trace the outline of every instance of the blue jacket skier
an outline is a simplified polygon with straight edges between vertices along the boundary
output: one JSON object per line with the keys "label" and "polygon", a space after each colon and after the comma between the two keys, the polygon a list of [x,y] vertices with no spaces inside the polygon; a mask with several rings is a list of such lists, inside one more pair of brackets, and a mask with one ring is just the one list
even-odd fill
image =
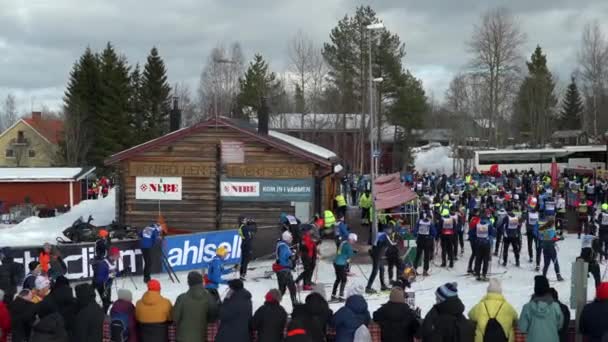
{"label": "blue jacket skier", "polygon": [[293,305],[297,304],[295,283],[292,275],[292,271],[294,268],[295,258],[296,256],[290,247],[293,240],[292,234],[288,231],[284,231],[282,234],[281,239],[277,241],[276,250],[276,260],[273,269],[277,276],[278,288],[283,296],[288,288],[289,289],[291,301]]}
{"label": "blue jacket skier", "polygon": [[487,280],[487,274],[490,261],[491,248],[493,241],[496,236],[496,230],[491,221],[491,212],[488,210],[476,226],[475,231],[476,254],[475,265],[475,274],[478,281]]}
{"label": "blue jacket skier", "polygon": [[422,214],[422,218],[418,220],[413,232],[416,237],[417,249],[414,264],[414,268],[416,271],[420,263],[420,259],[424,253],[423,275],[427,276],[431,257],[432,257],[434,240],[437,236],[437,232],[434,224],[432,221],[428,212]]}

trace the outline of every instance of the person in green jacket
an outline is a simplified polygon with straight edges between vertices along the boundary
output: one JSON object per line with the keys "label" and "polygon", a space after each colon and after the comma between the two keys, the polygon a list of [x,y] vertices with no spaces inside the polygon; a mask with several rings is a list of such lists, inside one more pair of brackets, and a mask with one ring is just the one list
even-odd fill
{"label": "person in green jacket", "polygon": [[177,297],[173,310],[173,318],[176,325],[176,342],[196,342],[205,341],[207,336],[207,324],[215,320],[217,317],[219,309],[212,297],[203,286],[203,278],[201,274],[195,271],[188,273],[187,280],[190,289]]}
{"label": "person in green jacket", "polygon": [[526,342],[537,342],[560,341],[559,330],[562,327],[563,317],[559,304],[553,299],[549,282],[545,276],[540,275],[535,277],[534,294],[530,302],[524,305],[520,316],[519,325],[519,330],[527,335]]}

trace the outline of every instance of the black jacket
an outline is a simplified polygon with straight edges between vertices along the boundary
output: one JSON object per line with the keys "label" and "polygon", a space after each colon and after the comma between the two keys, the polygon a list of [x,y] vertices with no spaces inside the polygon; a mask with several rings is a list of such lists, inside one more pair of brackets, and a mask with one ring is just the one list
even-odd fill
{"label": "black jacket", "polygon": [[21,285],[24,277],[24,269],[22,264],[14,262],[12,258],[6,257],[2,260],[2,264],[0,266],[0,287],[5,293],[5,302],[10,302],[12,298],[16,293],[18,285]]}
{"label": "black jacket", "polygon": [[40,319],[40,321],[33,326],[31,336],[29,342],[69,342],[68,336],[64,326],[63,318],[61,316],[58,312],[52,312]]}
{"label": "black jacket", "polygon": [[52,301],[55,306],[62,317],[64,321],[65,327],[69,335],[71,335],[76,319],[78,309],[76,300],[73,295],[73,289],[68,285],[63,286],[58,286],[52,289],[48,296],[43,299],[46,301]]}
{"label": "black jacket", "polygon": [[473,342],[475,334],[475,327],[463,314],[465,307],[461,300],[457,297],[451,297],[440,303],[435,305],[427,314],[424,319],[421,334],[423,342]]}
{"label": "black jacket", "polygon": [[381,328],[381,342],[408,342],[413,341],[414,336],[417,334],[420,324],[415,314],[406,303],[400,303],[388,302],[380,307],[373,315],[373,320],[379,324]]}
{"label": "black jacket", "polygon": [[138,322],[138,335],[141,342],[168,342],[168,333],[169,323],[147,323],[143,324]]}
{"label": "black jacket", "polygon": [[258,341],[271,342],[283,342],[284,330],[286,326],[287,314],[283,307],[278,302],[265,302],[262,306],[258,308],[253,316],[252,323],[252,329],[257,332]]}
{"label": "black jacket", "polygon": [[22,342],[30,336],[32,326],[35,322],[36,310],[36,304],[23,299],[18,296],[9,306],[9,311],[11,318],[12,342]]}
{"label": "black jacket", "polygon": [[301,320],[293,317],[287,327],[287,332],[286,337],[284,341],[287,342],[317,342],[321,340],[316,340],[312,338],[310,334],[306,329],[305,323]]}
{"label": "black jacket", "polygon": [[568,330],[570,322],[570,311],[568,307],[566,305],[559,301],[557,301],[560,307],[562,313],[563,319],[562,327],[559,329],[560,342],[567,342],[568,340]]}
{"label": "black jacket", "polygon": [[326,333],[327,327],[331,320],[333,313],[325,299],[319,294],[313,292],[306,297],[305,304],[295,306],[291,315],[292,319],[298,319],[305,327],[308,335],[312,337],[314,341],[326,341]]}
{"label": "black jacket", "polygon": [[105,318],[105,314],[102,308],[95,302],[95,293],[91,285],[87,284],[82,284],[75,287],[78,308],[77,319],[77,324],[73,324],[73,336],[72,341],[76,342],[79,341],[102,342],[103,336],[103,326]]}
{"label": "black jacket", "polygon": [[217,335],[215,339],[216,342],[247,342],[251,340],[250,323],[252,316],[252,308],[251,295],[246,289],[241,289],[233,292],[229,298],[225,299],[220,308],[220,324]]}
{"label": "black jacket", "polygon": [[608,335],[608,325],[603,318],[608,317],[608,300],[596,300],[593,302],[585,305],[581,314],[579,325],[579,331],[585,336],[589,338],[589,342],[601,342],[603,337]]}

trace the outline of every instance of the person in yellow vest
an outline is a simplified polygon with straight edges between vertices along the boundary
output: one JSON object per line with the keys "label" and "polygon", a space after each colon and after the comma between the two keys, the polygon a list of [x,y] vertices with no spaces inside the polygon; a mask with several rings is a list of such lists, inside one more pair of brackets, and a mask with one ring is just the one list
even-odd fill
{"label": "person in yellow vest", "polygon": [[578,220],[579,229],[578,230],[578,239],[580,239],[583,231],[588,221],[588,209],[587,200],[583,193],[580,197],[580,198],[579,202],[577,206]]}
{"label": "person in yellow vest", "polygon": [[336,218],[331,210],[325,210],[324,213],[324,230],[322,235],[333,235],[334,226],[336,222]]}
{"label": "person in yellow vest", "polygon": [[335,200],[334,198],[336,209],[336,213],[338,217],[338,218],[343,217],[345,217],[347,208],[347,203],[345,198],[343,194],[339,193],[341,194],[336,195]]}
{"label": "person in yellow vest", "polygon": [[371,195],[369,190],[367,190],[360,196],[359,201],[359,206],[361,210],[361,224],[365,225],[370,223],[370,209],[372,206],[372,202]]}

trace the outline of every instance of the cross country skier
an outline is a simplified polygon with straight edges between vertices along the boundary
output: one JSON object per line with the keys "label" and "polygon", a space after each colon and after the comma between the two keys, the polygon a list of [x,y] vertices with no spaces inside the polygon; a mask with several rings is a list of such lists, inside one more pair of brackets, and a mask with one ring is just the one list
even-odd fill
{"label": "cross country skier", "polygon": [[529,204],[528,210],[524,213],[523,217],[526,223],[526,230],[527,246],[529,258],[529,262],[532,263],[534,259],[534,253],[532,248],[534,244],[536,252],[536,260],[538,265],[540,262],[540,255],[538,252],[538,241],[537,236],[539,220],[539,214],[535,207],[537,202],[535,198],[532,198]]}
{"label": "cross country skier", "polygon": [[111,247],[108,256],[101,262],[97,264],[93,278],[93,284],[101,299],[104,311],[106,314],[112,302],[111,297],[111,292],[113,280],[118,274],[118,261],[120,257],[120,250],[116,247]]}
{"label": "cross country skier", "polygon": [[498,256],[500,246],[505,233],[504,229],[505,229],[506,224],[507,212],[504,208],[500,208],[497,212],[494,226],[496,230],[496,241],[495,245],[494,256]]}
{"label": "cross country skier", "polygon": [[475,273],[477,281],[487,281],[487,273],[490,261],[491,255],[492,240],[496,237],[496,231],[490,219],[491,217],[491,210],[487,210],[475,228],[476,257],[475,264]]}
{"label": "cross country skier", "polygon": [[608,252],[608,203],[603,203],[601,206],[601,213],[598,214],[596,221],[599,225],[599,239],[600,251],[602,252],[600,256],[600,261]]}
{"label": "cross country skier", "polygon": [[280,241],[279,239],[276,246],[276,260],[272,267],[273,271],[276,273],[278,285],[281,295],[284,295],[287,288],[289,291],[291,300],[294,307],[297,303],[295,283],[291,272],[294,268],[295,260],[296,255],[292,252],[291,245],[293,238],[289,231],[283,231]]}
{"label": "cross country skier", "polygon": [[[344,217],[340,217],[338,222],[337,223],[334,227],[334,234],[335,238],[336,248],[340,248],[339,247],[342,241],[346,241],[350,232],[350,231],[347,225],[344,220]],[[371,236],[370,234],[370,238],[371,240]]]}
{"label": "cross country skier", "polygon": [[[350,259],[354,256],[355,252],[353,249],[352,244],[357,243],[357,234],[351,233],[346,241],[342,241],[339,247],[334,260],[334,267],[336,278],[332,290],[331,301],[338,301],[342,302],[345,300],[344,295],[344,291],[347,281],[347,270]],[[339,287],[339,296],[335,296],[338,292]]]}
{"label": "cross country skier", "polygon": [[428,276],[429,264],[433,251],[433,247],[434,239],[437,235],[437,233],[434,225],[430,218],[430,214],[428,212],[422,214],[423,218],[419,219],[413,233],[416,237],[416,243],[417,247],[414,268],[417,271],[422,254],[424,254],[423,276]]}
{"label": "cross country skier", "polygon": [[209,262],[208,266],[207,271],[204,278],[205,287],[214,299],[217,304],[221,302],[220,296],[218,290],[220,284],[227,284],[227,280],[222,279],[222,276],[233,272],[234,268],[224,268],[224,261],[228,253],[227,249],[222,246],[216,249],[216,254],[213,259]]}
{"label": "cross country skier", "polygon": [[379,270],[380,275],[381,291],[386,291],[390,289],[385,285],[385,279],[384,275],[385,271],[384,266],[384,260],[385,255],[390,243],[388,239],[388,235],[392,230],[392,228],[387,228],[391,225],[385,225],[383,231],[378,232],[372,248],[368,251],[372,259],[372,271],[368,281],[366,289],[365,288],[366,293],[370,294],[377,293],[372,287]]}
{"label": "cross country skier", "polygon": [[240,225],[238,231],[241,238],[241,253],[240,274],[240,278],[243,282],[246,280],[247,268],[252,255],[252,242],[256,229],[255,223],[252,219],[241,217],[239,221],[240,221]]}
{"label": "cross country skier", "polygon": [[147,283],[151,279],[150,275],[151,271],[152,257],[151,253],[152,249],[161,238],[162,227],[156,223],[142,229],[139,234],[139,244],[143,257],[144,263],[144,267],[143,272],[144,282]]}
{"label": "cross country skier", "polygon": [[553,262],[556,275],[558,281],[563,281],[560,271],[559,263],[557,257],[557,252],[555,244],[559,239],[557,236],[555,228],[555,221],[553,217],[550,217],[546,223],[539,228],[539,234],[541,247],[543,255],[544,262],[543,269],[543,276],[547,277],[546,276],[550,263]]}
{"label": "cross country skier", "polygon": [[597,260],[597,256],[604,254],[601,250],[600,242],[594,233],[594,229],[591,225],[587,225],[585,229],[584,235],[582,237],[582,247],[580,255],[581,259],[588,263],[588,273],[591,273],[594,279],[596,290],[599,285],[601,281],[600,272],[600,267]]}
{"label": "cross country skier", "polygon": [[556,212],[555,213],[556,207],[556,203],[554,199],[551,195],[547,195],[544,200],[544,218],[552,217],[555,216]]}
{"label": "cross country skier", "polygon": [[458,207],[458,201],[457,204],[452,206],[450,211],[450,215],[456,223],[456,235],[454,241],[454,259],[458,261],[458,250],[460,246],[460,255],[464,255],[464,224],[465,220],[464,217],[464,213]]}
{"label": "cross country skier", "polygon": [[506,266],[508,257],[509,246],[511,245],[513,248],[513,252],[515,257],[516,267],[520,266],[521,233],[520,226],[520,219],[516,216],[510,207],[507,213],[505,235],[503,242],[503,266]]}
{"label": "cross country skier", "polygon": [[316,265],[317,255],[317,243],[313,237],[311,229],[307,229],[303,231],[302,237],[302,241],[300,245],[300,254],[304,270],[297,278],[294,283],[298,284],[303,279],[303,291],[312,291],[312,278],[314,270]]}
{"label": "cross country skier", "polygon": [[476,228],[480,221],[479,213],[479,209],[473,209],[471,213],[471,219],[469,224],[468,237],[471,249],[471,255],[468,264],[467,273],[474,274],[473,266],[476,259],[477,254],[476,241]]}
{"label": "cross country skier", "polygon": [[[401,237],[400,233],[400,228],[397,226],[393,226],[391,225],[387,231],[387,235],[389,244],[385,254],[387,262],[388,276],[388,284],[392,284],[393,274],[395,274],[396,279],[403,268],[403,263],[399,255],[399,249],[398,245],[400,242]],[[397,271],[393,272],[394,268]]]}
{"label": "cross country skier", "polygon": [[455,227],[456,223],[450,215],[449,209],[443,209],[441,213],[441,218],[439,222],[439,229],[441,236],[441,245],[442,251],[441,255],[442,259],[441,267],[446,267],[446,255],[449,262],[449,268],[454,268],[454,251]]}

